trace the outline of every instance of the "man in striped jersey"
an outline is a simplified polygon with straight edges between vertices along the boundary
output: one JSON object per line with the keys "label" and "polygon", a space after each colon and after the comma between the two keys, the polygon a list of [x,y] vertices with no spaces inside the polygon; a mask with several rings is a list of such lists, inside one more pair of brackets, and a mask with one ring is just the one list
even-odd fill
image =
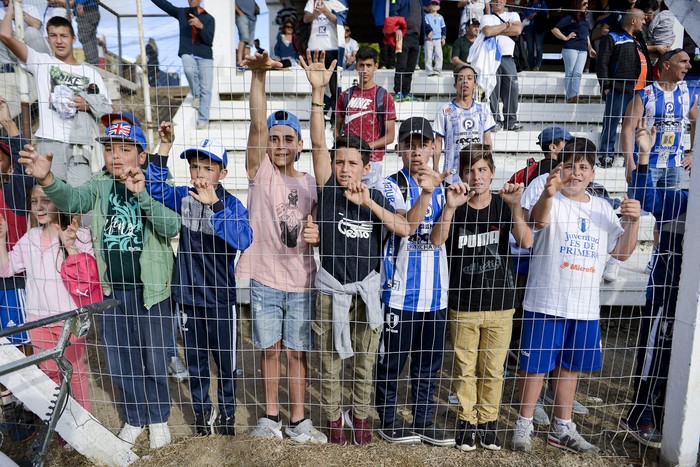
{"label": "man in striped jersey", "polygon": [[[425,442],[437,446],[454,447],[455,440],[433,422],[435,378],[442,364],[446,328],[448,272],[445,247],[431,244],[430,236],[434,223],[440,216],[445,202],[445,197],[441,181],[445,179],[427,165],[433,153],[435,136],[429,122],[422,117],[412,117],[402,123],[399,132],[397,149],[403,160],[404,169],[384,180],[384,195],[398,212],[405,212],[412,231],[407,237],[390,236],[385,245],[385,254],[382,266],[382,297],[385,317],[377,366],[375,400],[382,424],[380,435],[388,442],[406,444]],[[398,379],[409,356],[411,357],[411,371],[413,426],[409,428],[396,413]]]}

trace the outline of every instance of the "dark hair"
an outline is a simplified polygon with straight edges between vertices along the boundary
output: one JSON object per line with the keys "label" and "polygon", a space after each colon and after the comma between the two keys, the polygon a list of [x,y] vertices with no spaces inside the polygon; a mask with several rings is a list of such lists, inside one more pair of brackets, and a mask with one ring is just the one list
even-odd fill
{"label": "dark hair", "polygon": [[68,28],[70,32],[72,37],[75,37],[75,32],[72,25],[70,21],[65,18],[61,16],[54,16],[48,20],[46,24],[46,28],[47,32],[50,27],[63,27]]}
{"label": "dark hair", "polygon": [[573,4],[573,8],[575,11],[573,14],[574,19],[579,23],[586,20],[585,13],[583,10],[583,3],[589,3],[589,0],[574,0]]}
{"label": "dark hair", "polygon": [[[71,224],[72,216],[62,211],[58,210],[58,223],[61,229],[64,230]],[[67,258],[68,253],[59,235],[59,244],[60,252],[62,252],[63,256],[57,256],[56,261],[56,265],[57,271],[60,271],[60,262]],[[35,188],[39,188],[43,189],[42,185],[36,184],[28,188],[26,199],[26,207],[28,212],[31,213],[31,195]],[[30,216],[30,225],[35,226],[37,221],[34,216]]]}
{"label": "dark hair", "polygon": [[551,140],[547,142],[543,142],[542,145],[542,149],[543,153],[547,154],[550,152],[549,147],[550,144],[559,145],[565,139],[561,138],[556,138],[558,139]]}
{"label": "dark hair", "polygon": [[378,55],[375,49],[368,46],[361,46],[358,50],[355,57],[355,61],[371,59],[376,63],[378,62]]}
{"label": "dark hair", "polygon": [[337,138],[331,151],[332,160],[334,160],[336,151],[343,148],[350,149],[355,149],[359,151],[364,165],[369,165],[371,149],[366,141],[359,136],[355,134],[350,133]]}
{"label": "dark hair", "polygon": [[574,162],[584,159],[593,167],[595,167],[596,161],[597,147],[593,142],[586,138],[577,137],[567,143],[559,155],[558,160],[564,164],[568,160],[573,159]]}
{"label": "dark hair", "polygon": [[469,168],[480,160],[484,160],[494,174],[495,172],[495,166],[491,150],[491,146],[483,144],[471,144],[461,149],[459,153],[459,163],[460,173],[459,171],[460,179],[463,172],[466,168]]}
{"label": "dark hair", "polygon": [[476,70],[470,65],[468,64],[464,64],[466,65],[457,65],[454,69],[453,73],[453,77],[456,79],[459,74],[460,73],[465,69],[471,69],[475,77],[479,75],[478,74]]}
{"label": "dark hair", "polygon": [[639,9],[646,13],[648,10],[656,11],[660,9],[660,0],[640,0],[635,6],[635,8]]}

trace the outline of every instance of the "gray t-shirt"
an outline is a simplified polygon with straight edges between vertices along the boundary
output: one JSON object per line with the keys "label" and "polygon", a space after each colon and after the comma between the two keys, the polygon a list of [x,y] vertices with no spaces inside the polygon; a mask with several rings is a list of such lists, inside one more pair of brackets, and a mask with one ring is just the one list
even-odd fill
{"label": "gray t-shirt", "polygon": [[[332,176],[320,191],[319,197],[317,221],[320,225],[320,246],[321,266],[343,285],[363,280],[374,270],[378,271],[382,254],[383,224],[368,208],[359,206],[346,199],[343,194],[344,188],[338,185],[335,175]],[[372,199],[379,205],[391,212],[396,211],[379,190],[370,189]]]}
{"label": "gray t-shirt", "polygon": [[420,0],[411,0],[408,17],[406,18],[407,26],[406,34],[420,34],[421,28],[421,24],[423,20],[422,7]]}

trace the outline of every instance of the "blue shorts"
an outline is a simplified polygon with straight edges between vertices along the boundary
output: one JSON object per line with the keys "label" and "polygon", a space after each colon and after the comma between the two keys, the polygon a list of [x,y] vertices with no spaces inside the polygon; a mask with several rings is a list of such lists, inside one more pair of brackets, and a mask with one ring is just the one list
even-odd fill
{"label": "blue shorts", "polygon": [[236,25],[238,32],[239,40],[247,44],[248,45],[252,45],[254,40],[256,25],[256,19],[251,19],[245,15],[236,15],[235,20]]}
{"label": "blue shorts", "polygon": [[568,319],[524,310],[520,357],[520,369],[530,373],[547,374],[559,366],[572,371],[587,372],[599,370],[602,366],[601,335],[599,320],[580,320]]}
{"label": "blue shorts", "polygon": [[311,323],[315,317],[315,292],[286,292],[269,287],[251,278],[251,308],[253,340],[256,346],[264,349],[268,348],[282,340],[284,347],[294,350],[303,351],[310,351],[313,346]]}
{"label": "blue shorts", "polygon": [[660,188],[680,188],[685,179],[685,170],[681,165],[676,167],[666,168],[648,168],[653,182],[653,186]]}
{"label": "blue shorts", "polygon": [[[8,289],[6,290],[0,290],[0,328],[5,329],[14,326],[20,325],[25,323],[26,319],[24,308],[25,298],[25,289]],[[23,332],[17,334],[11,335],[6,338],[13,344],[21,344],[28,343],[30,340],[27,332]]]}

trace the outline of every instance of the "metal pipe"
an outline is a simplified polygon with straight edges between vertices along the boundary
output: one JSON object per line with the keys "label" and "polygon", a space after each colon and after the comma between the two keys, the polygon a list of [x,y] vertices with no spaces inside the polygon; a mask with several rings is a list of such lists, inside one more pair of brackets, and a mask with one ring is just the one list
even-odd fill
{"label": "metal pipe", "polygon": [[137,0],[136,2],[138,21],[139,38],[141,55],[141,64],[143,72],[142,77],[142,84],[144,100],[144,106],[148,143],[149,147],[153,145],[154,139],[151,104],[150,99],[150,87],[148,82],[147,63],[146,59],[145,42],[143,26],[143,16],[141,0]]}

